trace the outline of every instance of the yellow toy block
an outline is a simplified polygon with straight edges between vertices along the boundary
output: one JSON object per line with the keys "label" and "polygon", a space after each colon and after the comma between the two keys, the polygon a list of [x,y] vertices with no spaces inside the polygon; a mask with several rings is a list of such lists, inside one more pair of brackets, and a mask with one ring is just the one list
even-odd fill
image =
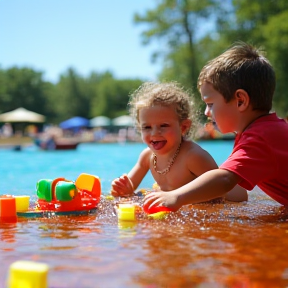
{"label": "yellow toy block", "polygon": [[10,265],[9,272],[8,283],[7,287],[12,288],[48,288],[47,280],[47,276],[49,268],[47,264],[37,262],[29,261],[16,261]]}
{"label": "yellow toy block", "polygon": [[29,208],[29,204],[30,196],[26,195],[23,195],[19,196],[14,196],[16,201],[16,212],[23,212],[28,210]]}
{"label": "yellow toy block", "polygon": [[124,221],[135,221],[136,219],[136,206],[133,204],[128,203],[124,203],[122,204],[118,204],[117,213],[118,215],[118,219]]}

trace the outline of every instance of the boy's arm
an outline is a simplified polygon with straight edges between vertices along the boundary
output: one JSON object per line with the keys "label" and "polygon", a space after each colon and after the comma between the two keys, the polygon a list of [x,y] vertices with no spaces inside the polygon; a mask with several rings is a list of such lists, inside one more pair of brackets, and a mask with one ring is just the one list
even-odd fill
{"label": "boy's arm", "polygon": [[238,185],[237,185],[225,195],[225,199],[228,201],[238,202],[247,201],[248,199],[248,195],[247,190]]}
{"label": "boy's arm", "polygon": [[125,174],[120,177],[113,180],[111,186],[111,194],[116,197],[124,197],[133,195],[133,194],[135,190],[139,185],[147,173],[149,169],[150,153],[148,149],[144,149],[146,150],[142,151],[137,162],[130,172],[128,174]]}
{"label": "boy's arm", "polygon": [[148,205],[149,209],[155,206],[164,206],[169,208],[173,211],[177,211],[179,209],[184,205],[191,204],[208,201],[218,197],[222,197],[229,191],[238,183],[239,177],[235,174],[227,170],[219,169],[215,169],[206,172],[194,180],[183,186],[175,190],[167,192],[157,192],[151,193],[146,196],[144,200],[144,205]]}

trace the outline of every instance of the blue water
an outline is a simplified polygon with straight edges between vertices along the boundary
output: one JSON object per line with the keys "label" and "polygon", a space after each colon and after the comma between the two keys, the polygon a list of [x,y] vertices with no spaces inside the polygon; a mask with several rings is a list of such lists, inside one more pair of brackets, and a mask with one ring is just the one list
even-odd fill
{"label": "blue water", "polygon": [[[86,143],[79,145],[77,150],[65,151],[42,151],[33,146],[25,148],[21,151],[14,151],[11,149],[0,149],[0,173],[1,177],[0,186],[0,194],[25,195],[31,195],[35,194],[35,186],[38,180],[43,179],[53,179],[61,177],[74,181],[81,173],[86,173],[98,176],[101,179],[102,193],[107,195],[110,191],[110,187],[112,180],[124,173],[128,173],[138,159],[139,154],[146,146],[141,143],[137,143],[117,144],[119,143],[107,144]],[[232,151],[233,141],[204,141],[198,143],[212,155],[218,164],[222,163]],[[148,173],[141,183],[140,187],[151,187],[154,182],[150,173]]]}

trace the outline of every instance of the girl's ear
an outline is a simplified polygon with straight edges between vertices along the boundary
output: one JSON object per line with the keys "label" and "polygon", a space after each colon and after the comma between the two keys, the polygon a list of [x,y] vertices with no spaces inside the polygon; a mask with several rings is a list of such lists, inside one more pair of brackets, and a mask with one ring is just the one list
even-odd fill
{"label": "girl's ear", "polygon": [[245,90],[241,89],[237,89],[235,93],[235,97],[237,105],[239,111],[245,111],[248,107],[250,103],[250,98],[248,94]]}
{"label": "girl's ear", "polygon": [[192,123],[190,119],[184,119],[186,120],[182,120],[181,123],[181,128],[182,136],[186,136],[190,128]]}

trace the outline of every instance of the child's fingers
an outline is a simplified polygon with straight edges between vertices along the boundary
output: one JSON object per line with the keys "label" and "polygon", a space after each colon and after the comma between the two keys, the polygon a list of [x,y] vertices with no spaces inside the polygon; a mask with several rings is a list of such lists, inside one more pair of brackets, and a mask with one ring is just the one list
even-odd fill
{"label": "child's fingers", "polygon": [[143,205],[148,207],[148,209],[150,209],[155,206],[161,206],[160,201],[160,199],[156,196],[158,196],[157,193],[150,193],[146,195],[144,199],[144,203]]}

